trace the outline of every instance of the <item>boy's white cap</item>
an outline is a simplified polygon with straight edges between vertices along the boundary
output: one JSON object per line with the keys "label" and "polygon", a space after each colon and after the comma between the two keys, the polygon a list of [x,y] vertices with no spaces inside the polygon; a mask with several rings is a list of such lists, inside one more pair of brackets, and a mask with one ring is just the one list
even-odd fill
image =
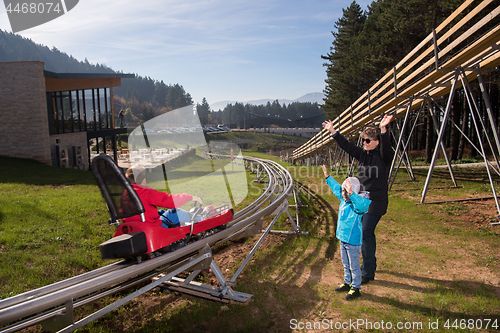
{"label": "boy's white cap", "polygon": [[347,180],[349,180],[351,184],[352,191],[356,193],[357,194],[359,194],[360,188],[360,184],[359,180],[355,177],[349,177],[342,183],[342,187],[343,189],[347,187]]}

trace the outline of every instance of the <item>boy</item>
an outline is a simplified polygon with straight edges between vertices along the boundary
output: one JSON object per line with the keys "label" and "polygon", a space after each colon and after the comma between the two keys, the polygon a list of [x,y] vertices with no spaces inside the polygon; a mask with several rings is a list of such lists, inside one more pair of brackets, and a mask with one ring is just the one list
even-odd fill
{"label": "boy", "polygon": [[349,291],[345,298],[347,300],[352,300],[360,297],[360,287],[362,279],[359,261],[362,241],[362,221],[363,214],[367,212],[371,201],[367,198],[368,194],[367,192],[360,194],[360,183],[358,179],[354,177],[349,177],[343,182],[342,186],[327,173],[326,167],[324,164],[322,167],[327,183],[341,202],[339,208],[336,235],[340,242],[340,248],[342,263],[344,267],[344,283],[334,290],[337,292]]}
{"label": "boy", "polygon": [[[132,186],[141,200],[146,212],[144,213],[146,222],[150,222],[162,226],[166,227],[160,217],[157,207],[176,208],[181,206],[190,201],[196,201],[201,204],[203,204],[201,198],[190,195],[186,193],[182,194],[172,194],[161,192],[146,186],[145,168],[138,166],[127,168],[125,175],[132,185]],[[122,219],[124,222],[141,221],[139,214],[134,216]]]}

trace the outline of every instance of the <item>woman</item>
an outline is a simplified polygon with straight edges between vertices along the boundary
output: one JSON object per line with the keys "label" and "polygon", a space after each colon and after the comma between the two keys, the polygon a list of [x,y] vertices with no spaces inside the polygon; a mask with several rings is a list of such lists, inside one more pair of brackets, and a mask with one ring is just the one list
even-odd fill
{"label": "woman", "polygon": [[386,127],[393,117],[385,115],[380,124],[380,131],[375,127],[368,127],[364,129],[361,135],[363,144],[363,148],[357,146],[346,139],[334,129],[333,121],[325,121],[322,126],[329,131],[340,147],[352,157],[356,158],[359,162],[357,170],[357,177],[360,181],[363,190],[370,193],[369,197],[371,201],[368,211],[363,217],[362,222],[363,239],[362,244],[362,255],[363,259],[362,270],[362,285],[374,280],[376,268],[376,244],[375,229],[381,217],[386,213],[388,204],[388,177],[394,153],[390,144],[390,139]]}

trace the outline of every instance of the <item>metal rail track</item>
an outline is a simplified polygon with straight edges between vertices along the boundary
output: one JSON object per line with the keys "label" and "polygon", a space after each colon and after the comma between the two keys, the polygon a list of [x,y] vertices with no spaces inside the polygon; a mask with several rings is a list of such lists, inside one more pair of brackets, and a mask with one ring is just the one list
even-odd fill
{"label": "metal rail track", "polygon": [[[11,324],[0,329],[0,333],[13,332],[40,323],[44,324],[44,329],[63,332],[70,332],[109,312],[145,292],[170,280],[182,271],[193,270],[192,275],[206,268],[211,267],[221,284],[214,292],[217,298],[244,301],[249,299],[251,295],[236,292],[232,289],[238,276],[251,258],[280,215],[288,209],[288,199],[293,197],[294,182],[290,172],[276,162],[244,156],[240,161],[253,170],[255,166],[259,170],[257,177],[268,177],[268,185],[254,202],[235,214],[233,219],[226,229],[172,252],[139,263],[127,260],[121,261],[84,274],[18,295],[0,301],[0,325]],[[272,215],[276,216],[268,226],[258,243],[231,279],[227,282],[213,260],[210,248],[227,240],[261,232],[263,218]],[[162,277],[124,298],[75,323],[73,321],[73,309],[106,296],[152,279],[162,273]],[[195,276],[192,276],[180,285],[187,286]],[[301,231],[292,220],[296,232]]]}

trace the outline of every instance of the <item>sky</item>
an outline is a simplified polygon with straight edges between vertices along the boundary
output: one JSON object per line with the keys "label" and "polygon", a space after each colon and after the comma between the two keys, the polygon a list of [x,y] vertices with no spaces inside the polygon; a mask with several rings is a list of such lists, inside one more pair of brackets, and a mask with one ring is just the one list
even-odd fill
{"label": "sky", "polygon": [[[352,0],[146,0],[139,1],[125,0],[116,1],[80,0],[74,8],[62,16],[44,24],[18,33],[36,43],[55,48],[82,61],[86,58],[92,64],[104,64],[114,70],[137,74],[170,84],[180,84],[192,96],[194,103],[201,103],[204,96],[209,104],[227,100],[244,102],[261,99],[296,99],[308,93],[322,92],[325,86],[326,73],[321,56],[328,53],[333,40],[332,32],[335,23],[342,15],[342,10],[351,4]],[[0,29],[12,32],[5,7],[0,5]],[[358,4],[365,10],[372,0],[357,0]]]}

